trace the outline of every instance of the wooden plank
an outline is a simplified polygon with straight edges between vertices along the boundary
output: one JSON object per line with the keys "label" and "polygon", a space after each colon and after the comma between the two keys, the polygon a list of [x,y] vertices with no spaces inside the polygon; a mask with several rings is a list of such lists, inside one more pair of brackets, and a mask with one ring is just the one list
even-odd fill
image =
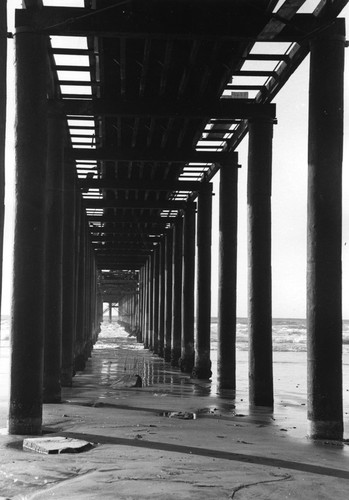
{"label": "wooden plank", "polygon": [[304,4],[306,0],[285,0],[285,1],[274,15],[272,19],[268,23],[262,31],[261,35],[271,39],[270,40],[274,39],[284,28],[289,20],[293,18],[299,8]]}

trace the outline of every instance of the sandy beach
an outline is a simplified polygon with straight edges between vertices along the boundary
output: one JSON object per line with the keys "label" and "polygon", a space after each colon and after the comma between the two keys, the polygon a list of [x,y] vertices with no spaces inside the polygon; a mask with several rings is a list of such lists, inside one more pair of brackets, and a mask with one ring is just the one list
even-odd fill
{"label": "sandy beach", "polygon": [[[87,440],[92,446],[87,452],[69,454],[42,454],[22,449],[24,436],[8,436],[5,430],[7,413],[9,353],[8,341],[1,344],[0,427],[0,498],[15,500],[46,500],[50,498],[76,500],[113,500],[152,499],[169,500],[188,499],[192,500],[233,498],[237,500],[257,498],[264,500],[291,498],[298,500],[327,499],[335,495],[337,500],[346,500],[349,482],[349,447],[346,443],[330,442],[313,442],[306,438],[306,411],[305,352],[274,352],[275,408],[273,413],[268,409],[251,410],[248,405],[247,390],[247,350],[238,350],[237,391],[235,400],[230,393],[216,394],[215,375],[211,381],[195,381],[148,351],[116,324],[103,323],[101,336],[84,371],[76,374],[73,388],[63,388],[62,403],[45,405],[43,413],[44,435],[35,439]],[[142,376],[143,387],[130,387],[130,380],[136,371]],[[348,431],[348,406],[346,401],[346,431]]]}
{"label": "sandy beach", "polygon": [[[306,352],[288,351],[273,351],[274,386],[274,418],[287,424],[288,432],[298,437],[305,437],[307,433],[306,400],[307,383]],[[115,322],[111,324],[104,322],[99,340],[94,349],[93,363],[103,363],[100,358],[109,350],[117,349],[118,356],[121,348],[132,352],[127,361],[129,371],[141,361],[141,366],[136,367],[143,380],[143,386],[152,387],[160,384],[163,393],[174,390],[169,385],[177,379],[181,379],[184,375],[173,369],[156,356],[148,355],[146,364],[140,354],[144,350],[142,345],[136,343],[135,339],[131,337]],[[227,390],[224,395],[217,394],[217,374],[216,369],[217,353],[214,347],[211,354],[213,375],[210,383],[191,380],[192,386],[201,388],[205,396],[209,396],[206,404],[211,407],[218,406],[224,402],[235,406],[235,412],[241,414],[259,413],[256,409],[252,411],[249,407],[248,398],[248,351],[238,344],[236,354],[237,363],[236,380],[237,388],[235,398]],[[9,389],[9,369],[10,363],[9,356],[10,350],[8,341],[2,341],[0,345],[0,374],[1,378],[0,391],[0,402],[1,408],[5,407]],[[349,440],[349,355],[345,349],[343,355],[343,407],[345,431],[344,438]],[[79,378],[85,378],[85,372],[79,372]],[[165,383],[168,378],[168,371],[170,375],[170,384]],[[4,427],[4,421],[2,417],[0,426]],[[105,385],[104,378],[101,383]],[[113,377],[118,377],[116,372]]]}

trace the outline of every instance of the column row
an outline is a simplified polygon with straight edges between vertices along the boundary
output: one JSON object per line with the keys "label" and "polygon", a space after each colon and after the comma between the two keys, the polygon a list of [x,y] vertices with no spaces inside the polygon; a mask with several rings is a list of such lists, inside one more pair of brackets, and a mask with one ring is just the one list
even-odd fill
{"label": "column row", "polygon": [[75,166],[64,153],[67,149],[65,122],[61,116],[49,115],[47,107],[47,48],[46,37],[37,34],[21,32],[16,37],[17,81],[16,89],[17,112],[16,157],[16,191],[11,336],[11,377],[9,419],[9,432],[15,434],[40,434],[42,422],[42,404],[61,402],[61,386],[70,386],[75,371],[83,369],[97,336],[102,312],[97,280],[97,271],[81,196],[77,186]]}

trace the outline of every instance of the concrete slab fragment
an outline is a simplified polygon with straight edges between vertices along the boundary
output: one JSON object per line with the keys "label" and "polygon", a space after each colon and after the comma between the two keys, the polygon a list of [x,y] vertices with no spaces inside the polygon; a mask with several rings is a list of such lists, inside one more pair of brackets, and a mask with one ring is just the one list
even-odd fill
{"label": "concrete slab fragment", "polygon": [[167,418],[174,418],[187,420],[191,420],[196,419],[196,414],[191,412],[185,411],[180,411],[176,412],[168,412],[167,416],[169,417]]}
{"label": "concrete slab fragment", "polygon": [[79,453],[90,449],[93,447],[93,443],[83,440],[63,437],[57,436],[53,436],[55,437],[28,438],[23,441],[23,449],[34,451],[38,453],[47,454],[75,453]]}

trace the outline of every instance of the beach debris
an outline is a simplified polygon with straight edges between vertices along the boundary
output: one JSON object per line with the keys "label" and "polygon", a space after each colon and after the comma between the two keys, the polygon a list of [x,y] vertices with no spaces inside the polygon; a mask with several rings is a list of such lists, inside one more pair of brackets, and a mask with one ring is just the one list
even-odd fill
{"label": "beach debris", "polygon": [[94,446],[93,443],[84,440],[65,437],[59,436],[55,436],[51,437],[29,438],[24,439],[23,444],[23,449],[33,451],[38,453],[47,454],[76,453],[78,453],[90,450]]}
{"label": "beach debris", "polygon": [[168,412],[166,416],[168,416],[168,418],[175,418],[180,419],[191,420],[196,419],[196,414],[191,412],[183,411],[180,411],[176,412]]}
{"label": "beach debris", "polygon": [[142,379],[140,375],[136,374],[126,374],[112,384],[113,389],[114,388],[132,388],[134,387],[141,388],[143,384],[142,383]]}

